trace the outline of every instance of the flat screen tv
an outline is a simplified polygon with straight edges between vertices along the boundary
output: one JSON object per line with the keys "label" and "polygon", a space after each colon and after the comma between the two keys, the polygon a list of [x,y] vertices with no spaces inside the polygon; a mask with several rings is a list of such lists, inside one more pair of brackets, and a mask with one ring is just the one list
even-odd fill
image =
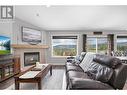
{"label": "flat screen tv", "polygon": [[32,44],[36,44],[40,43],[42,38],[42,34],[41,31],[38,30],[25,27],[22,27],[22,40],[23,42],[27,42]]}
{"label": "flat screen tv", "polygon": [[0,55],[6,54],[10,54],[10,38],[5,36],[0,36]]}

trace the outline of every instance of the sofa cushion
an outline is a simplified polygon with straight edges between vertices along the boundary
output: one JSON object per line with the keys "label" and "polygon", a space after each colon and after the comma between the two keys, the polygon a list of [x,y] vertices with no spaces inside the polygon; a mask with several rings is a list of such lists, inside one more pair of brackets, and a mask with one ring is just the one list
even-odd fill
{"label": "sofa cushion", "polygon": [[79,65],[74,63],[68,62],[64,65],[69,66],[77,66]]}
{"label": "sofa cushion", "polygon": [[70,65],[66,66],[66,72],[71,71],[76,71],[83,72],[83,69],[79,66],[73,65],[69,66]]}
{"label": "sofa cushion", "polygon": [[112,76],[113,74],[113,69],[110,68],[99,64],[95,62],[91,62],[93,63],[91,64],[88,71],[87,72],[88,75],[93,79],[103,82],[108,82]]}
{"label": "sofa cushion", "polygon": [[92,62],[95,55],[95,53],[88,52],[88,54],[87,52],[81,63],[79,64],[80,66],[84,71],[84,72],[87,71],[87,70],[89,67],[91,63]]}
{"label": "sofa cushion", "polygon": [[73,78],[79,78],[90,79],[90,78],[87,74],[83,72],[74,71],[70,71],[66,74],[68,74],[70,80]]}
{"label": "sofa cushion", "polygon": [[99,82],[101,81],[96,81],[91,79],[77,78],[72,78],[71,81],[70,85],[70,89],[81,89],[79,90],[83,89],[88,90],[92,89],[90,90],[94,89],[92,90],[100,89],[104,90],[105,89],[113,89],[111,86],[105,83]]}

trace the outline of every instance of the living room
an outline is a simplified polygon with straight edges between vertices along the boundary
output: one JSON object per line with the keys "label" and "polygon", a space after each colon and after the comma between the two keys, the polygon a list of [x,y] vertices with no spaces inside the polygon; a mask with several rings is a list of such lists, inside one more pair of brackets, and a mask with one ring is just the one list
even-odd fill
{"label": "living room", "polygon": [[[0,40],[1,44],[0,51],[1,55],[0,62],[2,64],[0,68],[1,74],[0,89],[12,90],[19,89],[27,90],[40,89],[53,90],[53,89],[57,90],[68,89],[88,89],[87,87],[81,88],[76,88],[79,86],[70,87],[70,84],[67,83],[72,79],[69,80],[64,77],[70,78],[70,72],[79,70],[81,73],[80,69],[74,66],[69,66],[66,64],[74,63],[79,64],[89,62],[84,60],[88,59],[87,57],[88,55],[92,59],[91,55],[102,54],[109,60],[111,59],[116,61],[116,63],[124,64],[126,68],[127,57],[126,59],[127,54],[126,50],[127,40],[126,19],[127,15],[126,12],[127,6],[121,6],[117,5],[113,6],[70,6],[62,5],[56,6],[34,5],[18,5],[14,6],[1,6],[1,12],[0,35]],[[126,74],[124,78],[122,73],[121,77],[123,82],[118,82],[118,84],[123,86],[119,87],[111,83],[105,88],[97,88],[100,89],[127,89],[126,78]],[[103,62],[101,59],[101,55],[97,62],[103,63],[109,68],[105,70],[108,70],[112,67],[114,71],[110,70],[107,74],[111,75],[111,72],[115,72],[114,67],[118,64],[111,66],[107,66],[108,62]],[[83,52],[87,52],[82,62],[78,63],[76,59]],[[2,14],[6,9],[13,9],[13,14],[6,15]],[[2,45],[6,44],[5,40],[9,41],[9,48],[3,48]],[[6,63],[6,62],[10,64],[6,66],[2,65]],[[96,54],[89,54],[90,51]],[[40,70],[40,66],[45,67]],[[35,82],[35,77],[39,78]],[[124,75],[127,73],[125,69]],[[31,85],[26,82],[31,82]],[[89,89],[95,89],[89,87],[88,84]],[[21,85],[18,84],[22,81]],[[7,52],[3,52],[4,49]],[[14,63],[11,66],[10,63]],[[38,69],[34,67],[39,67]],[[85,76],[81,74],[82,77]],[[24,77],[27,79],[25,81]],[[117,80],[120,78],[116,78]],[[105,81],[102,82],[105,83]]]}

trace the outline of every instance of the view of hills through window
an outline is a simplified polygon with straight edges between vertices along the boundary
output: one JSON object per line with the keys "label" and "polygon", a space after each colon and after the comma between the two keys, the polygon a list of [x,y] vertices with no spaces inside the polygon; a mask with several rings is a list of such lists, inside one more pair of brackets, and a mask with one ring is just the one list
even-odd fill
{"label": "view of hills through window", "polygon": [[107,45],[108,41],[107,43],[107,38],[105,37],[88,37],[87,40],[87,51],[90,52],[101,53],[105,54],[107,51],[108,46]]}
{"label": "view of hills through window", "polygon": [[121,52],[126,51],[127,51],[127,36],[121,36],[119,37],[118,35],[117,40],[117,51],[123,51]]}
{"label": "view of hills through window", "polygon": [[52,39],[52,51],[53,49],[52,55],[55,56],[75,56],[77,53],[77,39],[73,38],[75,39],[71,38],[72,39],[68,38],[69,39],[65,38],[66,39],[60,38],[56,38],[58,39]]}

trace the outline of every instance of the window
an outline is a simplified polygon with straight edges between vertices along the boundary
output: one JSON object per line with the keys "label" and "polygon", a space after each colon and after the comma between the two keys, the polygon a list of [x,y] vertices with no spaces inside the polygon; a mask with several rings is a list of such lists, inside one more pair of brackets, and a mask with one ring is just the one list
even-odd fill
{"label": "window", "polygon": [[117,51],[126,51],[127,49],[127,36],[117,36]]}
{"label": "window", "polygon": [[107,37],[88,37],[87,40],[87,51],[90,52],[101,53],[105,54],[107,51],[108,46],[107,45],[108,41],[107,43]]}
{"label": "window", "polygon": [[52,36],[52,56],[75,56],[77,53],[77,36]]}
{"label": "window", "polygon": [[96,52],[96,38],[90,38],[92,37],[88,38],[87,39],[87,51],[90,52]]}

